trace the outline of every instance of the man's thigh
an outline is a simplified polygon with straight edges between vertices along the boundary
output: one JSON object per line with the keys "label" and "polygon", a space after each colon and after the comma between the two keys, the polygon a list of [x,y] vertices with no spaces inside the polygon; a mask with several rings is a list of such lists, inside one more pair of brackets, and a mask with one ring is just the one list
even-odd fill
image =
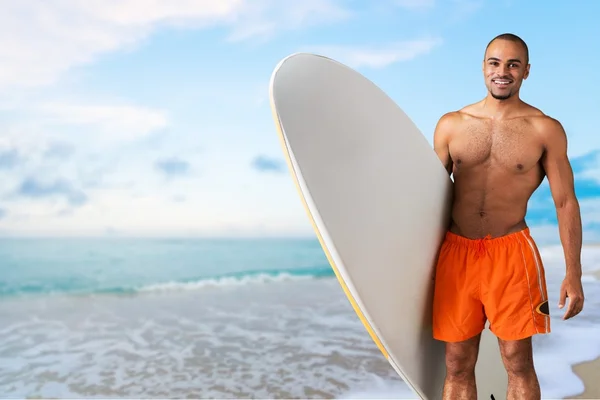
{"label": "man's thigh", "polygon": [[456,374],[472,372],[476,364],[479,352],[481,334],[477,334],[476,336],[459,342],[448,342],[445,344],[446,348],[445,358],[446,362],[446,367],[449,372]]}
{"label": "man's thigh", "polygon": [[533,370],[534,366],[532,342],[532,337],[516,340],[506,340],[498,339],[501,355],[507,372],[511,373],[528,372]]}

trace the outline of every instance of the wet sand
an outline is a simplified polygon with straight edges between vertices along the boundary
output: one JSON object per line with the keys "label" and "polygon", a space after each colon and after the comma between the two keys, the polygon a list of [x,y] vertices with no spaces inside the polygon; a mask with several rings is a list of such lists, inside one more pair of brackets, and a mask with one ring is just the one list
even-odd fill
{"label": "wet sand", "polygon": [[576,399],[600,399],[600,356],[593,361],[581,363],[576,365],[572,368],[575,374],[584,382],[585,388],[584,392],[579,395],[569,398]]}
{"label": "wet sand", "polygon": [[[594,360],[577,364],[572,367],[573,372],[583,381],[585,387],[584,392],[576,396],[568,397],[571,399],[592,399],[596,400],[600,399],[600,356]],[[590,274],[600,281],[600,270],[596,270]],[[600,244],[596,244],[595,247],[600,247]]]}

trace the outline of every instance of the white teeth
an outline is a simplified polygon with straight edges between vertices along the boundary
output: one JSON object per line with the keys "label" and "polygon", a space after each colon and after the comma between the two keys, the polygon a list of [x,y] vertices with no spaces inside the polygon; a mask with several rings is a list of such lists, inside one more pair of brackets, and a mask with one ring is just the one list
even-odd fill
{"label": "white teeth", "polygon": [[510,82],[508,81],[495,80],[494,82],[500,84],[507,84]]}

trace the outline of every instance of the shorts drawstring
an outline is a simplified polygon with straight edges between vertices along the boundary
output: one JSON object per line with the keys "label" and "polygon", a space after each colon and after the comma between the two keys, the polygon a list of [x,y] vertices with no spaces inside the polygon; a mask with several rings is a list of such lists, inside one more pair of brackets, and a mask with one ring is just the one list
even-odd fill
{"label": "shorts drawstring", "polygon": [[476,240],[476,250],[478,257],[482,257],[486,255],[487,248],[486,245],[486,241],[492,239],[491,235],[488,234],[486,237],[479,239]]}

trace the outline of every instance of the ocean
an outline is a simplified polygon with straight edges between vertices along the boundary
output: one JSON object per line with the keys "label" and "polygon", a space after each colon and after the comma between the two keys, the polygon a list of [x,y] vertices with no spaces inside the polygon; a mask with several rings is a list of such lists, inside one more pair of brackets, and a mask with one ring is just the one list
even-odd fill
{"label": "ocean", "polygon": [[[379,352],[342,292],[316,239],[198,239],[62,238],[58,239],[0,239],[0,397],[125,398],[415,398]],[[600,282],[591,273],[600,270],[600,248],[585,248],[583,256],[586,303],[584,311],[572,321],[561,321],[562,311],[557,308],[559,287],[565,271],[561,247],[541,248],[546,269],[552,317],[552,334],[534,338],[535,358],[544,398],[560,398],[582,392],[584,383],[571,371],[571,365],[600,357]]]}

